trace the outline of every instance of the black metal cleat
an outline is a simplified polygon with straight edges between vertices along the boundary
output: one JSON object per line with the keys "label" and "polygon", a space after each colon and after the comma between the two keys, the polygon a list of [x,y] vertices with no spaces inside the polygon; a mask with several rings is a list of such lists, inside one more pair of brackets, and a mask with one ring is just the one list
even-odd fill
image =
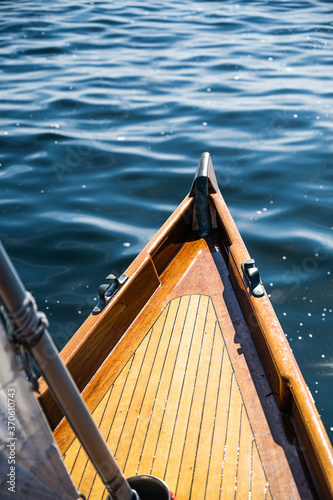
{"label": "black metal cleat", "polygon": [[255,259],[250,259],[242,263],[242,269],[251,289],[253,296],[260,297],[264,295],[264,291],[259,272],[258,268],[255,265]]}
{"label": "black metal cleat", "polygon": [[99,291],[98,289],[99,299],[98,304],[93,308],[92,314],[96,315],[100,313],[105,307],[110,300],[116,293],[126,281],[128,279],[128,275],[122,274],[118,279],[115,275],[111,274],[106,277],[106,279],[109,283],[99,285]]}

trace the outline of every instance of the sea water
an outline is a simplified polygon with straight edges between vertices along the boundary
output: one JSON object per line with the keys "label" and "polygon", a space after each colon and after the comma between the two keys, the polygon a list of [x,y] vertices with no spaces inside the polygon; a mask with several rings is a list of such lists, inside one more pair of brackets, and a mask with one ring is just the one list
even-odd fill
{"label": "sea water", "polygon": [[121,274],[188,192],[201,152],[210,151],[221,190],[252,257],[256,262],[275,309],[331,438],[333,434],[333,345],[332,255],[333,243],[332,99],[333,93],[333,4],[325,0],[171,1],[74,1],[4,0],[0,3],[0,193],[0,236],[28,289],[36,296],[40,309],[47,313],[52,334],[60,350],[95,305],[98,286],[109,273]]}

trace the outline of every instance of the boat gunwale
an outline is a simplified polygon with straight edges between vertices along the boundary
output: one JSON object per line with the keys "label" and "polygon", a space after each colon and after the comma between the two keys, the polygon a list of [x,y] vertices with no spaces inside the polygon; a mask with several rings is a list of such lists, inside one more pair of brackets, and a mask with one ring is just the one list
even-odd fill
{"label": "boat gunwale", "polygon": [[[300,448],[308,464],[308,467],[322,498],[333,498],[333,448],[307,385],[266,292],[263,297],[258,298],[252,294],[241,266],[250,256],[221,193],[216,194],[212,193],[210,197],[217,211],[218,223],[222,224],[231,243],[228,249],[229,261],[228,265],[229,275],[254,341],[259,355],[272,386],[278,375],[278,385],[273,386],[272,390],[280,410],[291,417],[295,431],[300,443]],[[272,368],[276,370],[276,374],[269,376],[269,372]]]}

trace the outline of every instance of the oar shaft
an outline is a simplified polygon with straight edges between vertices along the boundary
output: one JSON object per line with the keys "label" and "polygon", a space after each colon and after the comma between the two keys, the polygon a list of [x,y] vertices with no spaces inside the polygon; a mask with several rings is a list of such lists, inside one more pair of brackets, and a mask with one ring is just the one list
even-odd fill
{"label": "oar shaft", "polygon": [[[105,485],[113,500],[133,500],[138,497],[131,489],[99,430],[78,390],[72,377],[61,359],[50,335],[45,325],[41,325],[41,318],[34,303],[28,296],[26,290],[0,241],[0,298],[7,312],[19,334],[19,341],[28,348],[36,362],[51,391]],[[39,333],[34,337],[33,333],[39,327]],[[29,331],[22,330],[29,324]]]}
{"label": "oar shaft", "polygon": [[13,311],[19,308],[24,301],[26,296],[26,291],[22,282],[1,242],[0,243],[0,293],[3,304],[7,311]]}

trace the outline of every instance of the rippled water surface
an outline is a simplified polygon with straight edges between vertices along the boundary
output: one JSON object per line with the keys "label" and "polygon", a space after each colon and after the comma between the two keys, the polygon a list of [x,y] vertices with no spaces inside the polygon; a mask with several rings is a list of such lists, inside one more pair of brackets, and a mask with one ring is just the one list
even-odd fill
{"label": "rippled water surface", "polygon": [[333,230],[332,110],[333,8],[331,1],[172,1],[164,2],[60,0],[55,2],[3,0],[0,4],[0,126],[1,238],[28,288],[34,293],[41,309],[48,313],[52,333],[60,349],[92,309],[99,284],[109,272],[122,272],[188,192],[201,152],[210,150],[220,187],[250,252],[259,265],[262,278],[331,438],[333,434],[333,403],[332,392],[333,358],[332,268]]}

